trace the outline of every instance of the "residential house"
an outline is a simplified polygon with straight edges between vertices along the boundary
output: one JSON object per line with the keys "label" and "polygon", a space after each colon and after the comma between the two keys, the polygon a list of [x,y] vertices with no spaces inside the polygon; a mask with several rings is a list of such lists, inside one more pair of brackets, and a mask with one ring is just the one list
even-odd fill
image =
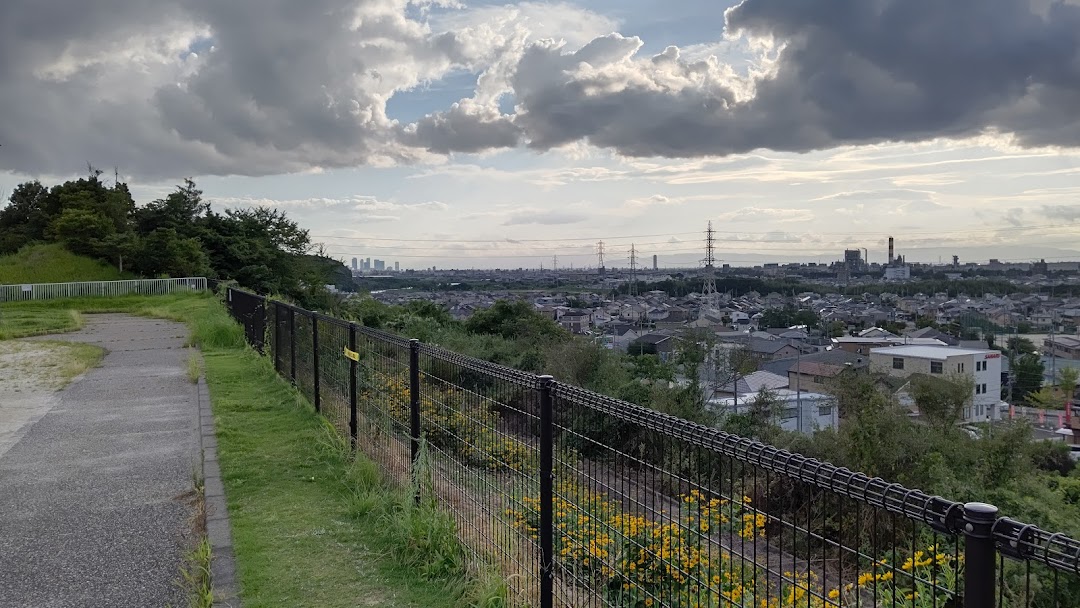
{"label": "residential house", "polygon": [[[772,421],[783,430],[790,432],[798,432],[809,435],[819,430],[835,428],[839,425],[838,409],[833,396],[817,393],[804,392],[800,393],[789,389],[773,390],[773,395],[781,404]],[[734,397],[711,399],[707,402],[708,407],[723,415],[746,414],[752,411],[756,393],[746,393]]]}
{"label": "residential house", "polygon": [[675,352],[676,344],[674,337],[669,335],[656,333],[647,333],[633,341],[630,346],[630,350],[641,349],[630,354],[654,354],[658,355],[662,362],[670,360]]}
{"label": "residential house", "polygon": [[761,389],[774,390],[788,388],[788,378],[768,371],[759,370],[718,387],[713,392],[712,398],[725,398],[748,394],[757,394]]}
{"label": "residential house", "polygon": [[748,341],[748,346],[753,355],[760,360],[766,361],[796,356],[800,351],[800,347],[787,340],[767,339],[751,337]]}
{"label": "residential house", "polygon": [[568,311],[561,314],[557,320],[558,324],[571,332],[571,333],[581,335],[591,328],[592,317],[590,312],[586,311]]}
{"label": "residential house", "polygon": [[831,392],[828,384],[832,379],[853,368],[844,364],[833,364],[814,361],[803,361],[799,360],[788,369],[787,379],[788,386],[794,390],[825,393]]}
{"label": "residential house", "polygon": [[1045,338],[1043,342],[1043,349],[1046,354],[1059,358],[1074,360],[1080,359],[1080,338],[1072,336],[1062,335]]}

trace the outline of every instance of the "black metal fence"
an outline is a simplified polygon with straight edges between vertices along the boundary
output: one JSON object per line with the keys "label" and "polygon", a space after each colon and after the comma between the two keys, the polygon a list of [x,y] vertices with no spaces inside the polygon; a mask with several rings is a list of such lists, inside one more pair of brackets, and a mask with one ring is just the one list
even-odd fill
{"label": "black metal fence", "polygon": [[1080,541],[1001,517],[993,505],[954,502],[568,385],[230,288],[225,300],[253,347],[265,353],[330,422],[393,477],[416,486],[419,498],[432,499],[454,516],[460,537],[471,550],[501,568],[511,588],[511,604],[523,606],[685,607],[730,606],[772,608],[864,606],[941,607],[1080,607]]}

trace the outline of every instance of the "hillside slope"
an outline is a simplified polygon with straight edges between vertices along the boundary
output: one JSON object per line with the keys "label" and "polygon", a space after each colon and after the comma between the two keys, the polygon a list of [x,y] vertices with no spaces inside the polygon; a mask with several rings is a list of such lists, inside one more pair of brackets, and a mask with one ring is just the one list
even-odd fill
{"label": "hillside slope", "polygon": [[0,284],[51,283],[79,281],[99,281],[132,278],[128,273],[122,274],[115,268],[95,260],[71,253],[58,244],[30,245],[13,254],[0,256]]}

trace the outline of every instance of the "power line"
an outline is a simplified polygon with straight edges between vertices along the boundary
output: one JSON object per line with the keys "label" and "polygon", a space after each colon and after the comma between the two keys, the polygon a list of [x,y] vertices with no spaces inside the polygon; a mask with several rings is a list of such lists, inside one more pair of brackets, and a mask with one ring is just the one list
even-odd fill
{"label": "power line", "polygon": [[[593,242],[599,240],[619,240],[643,238],[682,236],[701,234],[696,232],[677,232],[656,234],[542,239],[514,239],[510,238],[490,239],[458,239],[442,238],[432,239],[331,235],[311,235],[311,238],[393,242],[477,243],[503,243],[552,242]],[[974,229],[939,231],[903,231],[904,236],[949,236],[970,234],[975,235],[985,235],[988,230],[1004,230],[1015,231],[1071,228],[1070,232],[1080,232],[1080,225],[1072,226],[1063,226],[1059,224],[1044,224],[1040,225],[1012,225],[997,227],[986,226]],[[799,234],[817,236],[840,236],[850,239],[856,239],[862,237],[889,236],[896,233],[896,230],[885,232],[823,232],[817,231],[798,233],[786,233],[794,235]],[[714,230],[714,234],[757,236],[770,236],[778,231],[764,231]]]}

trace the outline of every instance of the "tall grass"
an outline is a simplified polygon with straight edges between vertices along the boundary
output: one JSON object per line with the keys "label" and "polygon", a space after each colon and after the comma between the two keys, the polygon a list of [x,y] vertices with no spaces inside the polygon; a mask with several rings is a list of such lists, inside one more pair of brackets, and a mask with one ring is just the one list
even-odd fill
{"label": "tall grass", "polygon": [[58,244],[29,245],[12,254],[0,256],[0,284],[55,283],[81,281],[97,281],[118,280],[131,277],[130,273],[122,273],[116,268],[96,260],[73,254]]}

